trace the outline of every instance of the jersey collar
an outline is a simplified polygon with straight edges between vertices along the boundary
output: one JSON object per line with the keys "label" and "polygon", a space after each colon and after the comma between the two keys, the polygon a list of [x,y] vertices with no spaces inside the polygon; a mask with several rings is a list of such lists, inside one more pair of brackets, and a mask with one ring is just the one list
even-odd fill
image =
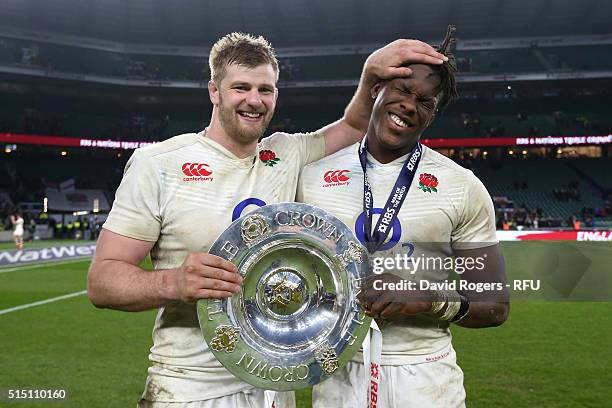
{"label": "jersey collar", "polygon": [[[229,160],[233,161],[238,165],[242,167],[251,167],[255,164],[255,159],[257,156],[257,152],[244,158],[239,158],[233,153],[217,142],[207,137],[206,136],[207,127],[198,134],[201,141],[205,146],[214,150],[221,155]],[[259,151],[259,145],[257,149]]]}

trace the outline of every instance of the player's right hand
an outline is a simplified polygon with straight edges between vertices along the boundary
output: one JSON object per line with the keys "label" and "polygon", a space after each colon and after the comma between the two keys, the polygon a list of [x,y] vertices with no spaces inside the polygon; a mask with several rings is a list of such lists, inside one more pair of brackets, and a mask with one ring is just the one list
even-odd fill
{"label": "player's right hand", "polygon": [[194,302],[200,299],[216,298],[217,299],[230,297],[241,290],[242,277],[239,275],[237,267],[232,263],[220,257],[211,254],[195,252],[188,255],[181,266],[175,270],[176,298],[184,302]]}
{"label": "player's right hand", "polygon": [[449,59],[446,56],[438,52],[430,45],[424,42],[418,40],[398,39],[375,51],[368,57],[364,66],[364,81],[374,83],[399,77],[408,77],[412,74],[412,70],[406,65],[415,64],[423,64],[440,65]]}

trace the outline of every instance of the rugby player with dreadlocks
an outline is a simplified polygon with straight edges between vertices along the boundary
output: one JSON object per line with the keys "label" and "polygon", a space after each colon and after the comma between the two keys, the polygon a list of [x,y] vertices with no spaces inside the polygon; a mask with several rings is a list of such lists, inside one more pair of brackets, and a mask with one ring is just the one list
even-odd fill
{"label": "rugby player with dreadlocks", "polygon": [[[394,265],[365,280],[358,297],[364,313],[376,319],[382,333],[382,353],[379,363],[365,367],[361,353],[327,380],[314,387],[313,404],[314,408],[331,407],[464,407],[465,401],[462,371],[457,364],[451,341],[450,324],[476,328],[498,326],[506,320],[509,308],[503,259],[496,239],[493,203],[485,187],[473,173],[419,142],[422,134],[440,112],[457,96],[454,59],[448,50],[453,42],[454,27],[449,26],[446,37],[437,50],[450,59],[440,66],[420,64],[409,65],[412,75],[381,82],[371,88],[371,96],[375,101],[367,132],[361,143],[351,146],[305,167],[301,174],[297,200],[316,205],[334,214],[351,227],[368,250],[373,266],[377,257],[406,253],[414,260],[420,247],[429,258],[473,259],[473,265],[458,272],[468,290],[422,287],[420,282],[446,282],[450,271],[439,263],[431,269]],[[492,284],[485,295],[470,284]],[[412,287],[397,285],[409,280],[416,284]]]}

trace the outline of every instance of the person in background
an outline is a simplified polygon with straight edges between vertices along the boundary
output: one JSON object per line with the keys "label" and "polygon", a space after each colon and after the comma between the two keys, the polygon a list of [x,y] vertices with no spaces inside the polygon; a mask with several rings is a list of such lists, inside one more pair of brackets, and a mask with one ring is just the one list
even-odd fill
{"label": "person in background", "polygon": [[36,222],[34,218],[35,217],[31,217],[29,222],[28,225],[29,238],[28,239],[29,242],[33,242],[35,238],[36,230]]}
{"label": "person in background", "polygon": [[13,234],[13,238],[16,248],[20,249],[23,248],[24,223],[24,220],[18,210],[11,215],[10,219],[14,229]]}

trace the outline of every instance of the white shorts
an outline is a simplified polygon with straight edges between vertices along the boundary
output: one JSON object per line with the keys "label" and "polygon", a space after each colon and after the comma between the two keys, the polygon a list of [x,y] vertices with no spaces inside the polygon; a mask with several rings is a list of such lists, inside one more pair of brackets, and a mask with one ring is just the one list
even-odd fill
{"label": "white shorts", "polygon": [[[265,403],[264,390],[260,389],[250,389],[244,391],[221,397],[207,400],[177,403],[171,402],[151,402],[143,400],[139,401],[137,408],[266,408]],[[277,392],[274,402],[274,408],[296,408],[295,395],[292,391],[290,392]]]}
{"label": "white shorts", "polygon": [[[463,385],[463,372],[457,364],[455,351],[451,348],[449,355],[437,361],[416,364],[397,366],[386,365],[381,367],[382,375],[377,397],[377,407],[384,408],[461,408],[465,407],[465,391]],[[346,366],[327,380],[313,387],[313,408],[357,408],[366,407],[366,395],[364,365],[356,362],[349,362]]]}

